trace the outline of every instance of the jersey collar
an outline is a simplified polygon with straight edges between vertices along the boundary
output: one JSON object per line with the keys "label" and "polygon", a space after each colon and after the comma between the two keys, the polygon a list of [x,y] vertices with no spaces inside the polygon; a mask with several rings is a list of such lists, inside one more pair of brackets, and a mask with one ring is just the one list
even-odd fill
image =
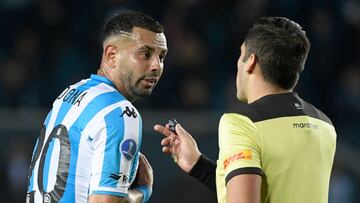
{"label": "jersey collar", "polygon": [[108,78],[95,74],[91,74],[90,78],[93,80],[98,81],[102,83],[105,83],[115,88],[116,90],[116,88],[113,82],[108,79]]}

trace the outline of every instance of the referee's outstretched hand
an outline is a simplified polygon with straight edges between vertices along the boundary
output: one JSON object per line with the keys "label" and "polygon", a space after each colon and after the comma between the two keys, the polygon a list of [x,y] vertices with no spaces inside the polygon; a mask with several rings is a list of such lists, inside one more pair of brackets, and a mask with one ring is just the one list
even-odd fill
{"label": "referee's outstretched hand", "polygon": [[198,160],[201,154],[197,146],[196,142],[190,134],[179,124],[175,124],[175,133],[170,130],[170,126],[167,124],[166,126],[158,125],[154,125],[154,130],[164,135],[164,137],[161,142],[162,147],[162,151],[167,154],[171,154],[179,167],[187,173],[189,173]]}

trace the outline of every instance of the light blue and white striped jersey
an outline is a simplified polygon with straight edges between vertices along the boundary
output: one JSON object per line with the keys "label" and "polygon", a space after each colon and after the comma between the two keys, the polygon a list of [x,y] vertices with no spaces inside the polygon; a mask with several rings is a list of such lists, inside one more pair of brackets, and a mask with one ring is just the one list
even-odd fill
{"label": "light blue and white striped jersey", "polygon": [[29,172],[26,202],[33,203],[52,203],[56,202],[69,203],[86,203],[90,194],[106,194],[120,196],[126,196],[130,185],[134,181],[137,169],[142,137],[142,121],[139,113],[128,100],[118,92],[111,81],[104,77],[97,75],[92,76],[66,88],[53,103],[53,107],[47,116],[44,126],[36,143]]}

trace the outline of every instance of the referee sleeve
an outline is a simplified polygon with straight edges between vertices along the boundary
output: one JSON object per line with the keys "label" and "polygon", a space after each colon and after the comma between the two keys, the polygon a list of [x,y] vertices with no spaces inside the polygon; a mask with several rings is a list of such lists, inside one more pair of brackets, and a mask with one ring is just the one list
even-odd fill
{"label": "referee sleeve", "polygon": [[216,163],[212,161],[202,154],[199,159],[189,173],[189,175],[195,178],[196,179],[212,191],[216,193],[216,183],[215,179],[216,175]]}
{"label": "referee sleeve", "polygon": [[223,172],[225,180],[223,180],[226,184],[232,177],[243,174],[255,174],[262,175],[262,170],[260,161],[261,151],[259,143],[259,139],[256,127],[250,119],[244,116],[237,114],[224,114],[220,120],[219,129],[219,146],[220,150],[219,155],[219,163],[221,163],[221,168]]}

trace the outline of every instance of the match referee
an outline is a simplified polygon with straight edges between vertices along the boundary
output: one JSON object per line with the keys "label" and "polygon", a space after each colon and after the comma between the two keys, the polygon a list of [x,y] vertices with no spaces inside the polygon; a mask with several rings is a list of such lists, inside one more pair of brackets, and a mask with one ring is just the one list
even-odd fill
{"label": "match referee", "polygon": [[237,65],[238,69],[236,83],[238,99],[249,104],[238,108],[237,112],[225,113],[221,118],[219,125],[219,156],[216,164],[200,153],[192,136],[179,124],[175,128],[177,136],[168,130],[170,126],[155,125],[154,129],[166,136],[162,141],[163,151],[177,157],[177,164],[185,171],[210,188],[215,191],[215,181],[218,203],[229,203],[327,203],[330,177],[336,146],[336,133],[332,123],[328,117],[314,106],[301,99],[293,90],[303,69],[309,51],[310,45],[305,33],[297,23],[282,17],[269,17],[258,20],[248,32],[244,42],[241,46],[241,53]]}

